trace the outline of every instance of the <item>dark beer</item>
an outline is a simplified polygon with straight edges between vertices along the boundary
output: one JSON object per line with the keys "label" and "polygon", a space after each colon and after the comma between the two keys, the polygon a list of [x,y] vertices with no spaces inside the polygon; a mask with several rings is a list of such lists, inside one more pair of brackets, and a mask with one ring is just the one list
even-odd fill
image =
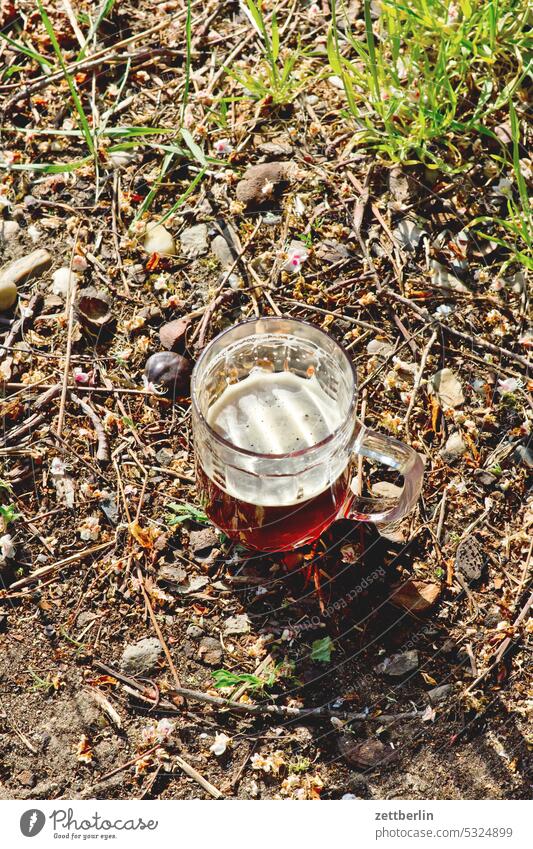
{"label": "dark beer", "polygon": [[295,504],[279,506],[258,505],[241,500],[227,493],[206,475],[201,466],[197,463],[197,480],[203,506],[207,514],[214,524],[234,540],[239,541],[245,548],[266,552],[286,551],[313,541],[325,530],[337,516],[348,495],[350,475],[348,468],[331,484],[319,494]]}

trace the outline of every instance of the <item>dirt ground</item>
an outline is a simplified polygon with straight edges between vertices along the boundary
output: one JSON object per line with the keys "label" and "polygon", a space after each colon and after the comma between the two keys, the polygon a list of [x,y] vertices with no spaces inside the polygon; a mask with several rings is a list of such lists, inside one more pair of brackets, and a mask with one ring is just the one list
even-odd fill
{"label": "dirt ground", "polygon": [[[17,305],[0,316],[1,413],[0,480],[4,547],[0,575],[0,799],[231,798],[517,799],[530,797],[531,627],[529,617],[532,516],[529,498],[531,410],[527,373],[528,301],[524,270],[495,242],[479,242],[464,226],[495,208],[494,140],[481,138],[472,167],[454,175],[415,165],[394,166],[353,145],[342,114],[342,92],[326,78],[316,80],[283,106],[243,98],[237,82],[217,75],[225,63],[252,63],[258,51],[237,3],[192,4],[191,92],[184,111],[184,8],[179,3],[117,3],[99,30],[98,48],[110,48],[99,64],[75,70],[91,125],[120,128],[100,137],[97,157],[65,173],[12,166],[80,162],[87,154],[65,79],[15,98],[42,73],[35,64],[0,85],[4,109],[0,159],[12,165],[0,173],[4,220],[19,224],[0,244],[2,266],[42,248],[51,255],[37,275],[19,282]],[[251,556],[217,535],[204,519],[195,489],[188,388],[181,379],[162,396],[142,382],[146,360],[164,347],[158,331],[172,320],[186,318],[173,347],[191,363],[218,331],[257,313],[291,315],[323,327],[351,354],[362,386],[358,413],[366,424],[412,444],[426,463],[423,492],[414,515],[393,530],[340,521],[314,546],[291,555]],[[18,2],[3,30],[53,58],[52,42],[32,2]],[[302,710],[288,716],[242,714],[176,694],[177,682],[198,694]],[[249,204],[239,187],[248,166],[271,162],[291,164]],[[67,15],[45,3],[61,48],[71,62],[80,50]],[[146,226],[173,210],[163,223],[175,242],[171,255],[144,248]],[[80,312],[80,292],[94,286],[112,320],[89,322]],[[286,30],[325,47],[324,20],[293,19]],[[124,651],[146,638],[153,651],[151,661],[124,660]],[[431,377],[451,369],[451,403],[431,387]],[[361,479],[366,492],[387,476],[365,464]],[[132,136],[119,129],[140,126],[168,131]],[[2,41],[3,60],[15,64],[16,49]],[[409,220],[418,229],[403,242],[401,222]],[[63,267],[66,289],[52,274]],[[151,205],[134,220],[152,190]]]}

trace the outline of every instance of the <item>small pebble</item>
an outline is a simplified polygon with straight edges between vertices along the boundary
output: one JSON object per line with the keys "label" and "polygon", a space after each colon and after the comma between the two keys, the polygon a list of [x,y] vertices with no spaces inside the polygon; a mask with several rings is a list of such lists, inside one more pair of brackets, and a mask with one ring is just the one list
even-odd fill
{"label": "small pebble", "polygon": [[428,381],[428,389],[430,393],[435,395],[440,405],[444,410],[457,407],[463,404],[465,400],[462,388],[462,384],[450,368],[444,368],[433,375]]}
{"label": "small pebble", "polygon": [[128,674],[137,675],[143,675],[148,673],[154,669],[163,650],[161,643],[157,638],[144,638],[134,644],[128,645],[123,652],[121,660],[121,669]]}
{"label": "small pebble", "polygon": [[151,254],[156,253],[162,256],[170,256],[176,254],[175,244],[172,235],[161,225],[153,223],[148,223],[144,241],[144,249]]}
{"label": "small pebble", "polygon": [[15,303],[17,296],[17,284],[41,273],[51,264],[51,257],[47,250],[39,249],[27,255],[11,262],[4,266],[0,271],[0,312],[10,309]]}
{"label": "small pebble", "polygon": [[375,667],[376,672],[380,672],[392,677],[401,677],[417,670],[419,665],[419,660],[418,651],[411,650],[406,652],[393,655],[389,658],[386,658],[382,663]]}
{"label": "small pebble", "polygon": [[248,633],[250,630],[250,622],[247,614],[238,614],[226,620],[224,624],[224,635],[238,635]]}
{"label": "small pebble", "polygon": [[185,334],[190,323],[189,319],[185,318],[176,319],[163,325],[159,331],[159,335],[162,346],[168,351],[173,351],[180,347],[183,347]]}
{"label": "small pebble", "polygon": [[183,231],[180,235],[181,252],[186,256],[193,258],[197,257],[207,252],[209,248],[208,241],[208,232],[206,224],[202,223],[189,228]]}
{"label": "small pebble", "polygon": [[212,241],[211,245],[211,249],[213,253],[218,260],[223,270],[225,270],[233,265],[234,259],[232,252],[225,238],[221,235],[217,235]]}
{"label": "small pebble", "polygon": [[296,165],[289,161],[276,161],[250,166],[236,187],[236,196],[238,201],[247,205],[259,205],[272,200],[273,195],[279,192],[282,186],[290,181],[292,176],[296,176]]}
{"label": "small pebble", "polygon": [[125,150],[123,151],[119,151],[111,152],[108,156],[110,163],[113,167],[118,169],[127,167],[127,166],[135,161],[138,156],[134,153]]}
{"label": "small pebble", "polygon": [[20,230],[20,226],[17,221],[11,220],[0,220],[0,242],[7,242],[11,240],[17,236]]}
{"label": "small pebble", "polygon": [[78,275],[65,266],[58,269],[52,274],[52,293],[61,297],[67,297],[69,286],[73,286],[77,283]]}
{"label": "small pebble", "polygon": [[454,432],[449,436],[445,445],[439,452],[441,457],[448,463],[456,462],[466,452],[467,447],[460,433],[458,432]]}
{"label": "small pebble", "polygon": [[394,348],[391,344],[383,340],[377,339],[372,339],[367,345],[367,351],[369,355],[373,356],[377,356],[381,357],[385,359],[393,352]]}
{"label": "small pebble", "polygon": [[0,279],[0,312],[6,311],[12,308],[17,299],[17,286],[13,281],[7,280],[3,283]]}
{"label": "small pebble", "polygon": [[427,696],[431,705],[433,706],[445,700],[452,691],[453,688],[451,684],[446,684],[435,687],[431,689],[427,692]]}
{"label": "small pebble", "polygon": [[201,642],[197,655],[197,659],[208,665],[217,666],[221,664],[223,657],[223,651],[219,640],[211,637],[204,637]]}

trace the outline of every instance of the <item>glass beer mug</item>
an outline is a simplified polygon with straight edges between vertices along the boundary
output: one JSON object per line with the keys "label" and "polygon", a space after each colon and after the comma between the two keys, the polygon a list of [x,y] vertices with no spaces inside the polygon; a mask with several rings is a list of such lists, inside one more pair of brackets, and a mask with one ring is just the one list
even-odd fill
{"label": "glass beer mug", "polygon": [[[357,378],[353,365],[342,348],[326,333],[303,321],[269,316],[243,322],[221,333],[206,347],[194,368],[191,387],[193,428],[198,488],[201,502],[210,520],[229,537],[246,548],[266,552],[285,551],[312,542],[338,518],[385,523],[399,520],[415,506],[421,487],[424,467],[418,453],[398,440],[367,429],[355,416]],[[351,486],[359,455],[390,467],[403,477],[403,486],[396,500],[358,497]]]}

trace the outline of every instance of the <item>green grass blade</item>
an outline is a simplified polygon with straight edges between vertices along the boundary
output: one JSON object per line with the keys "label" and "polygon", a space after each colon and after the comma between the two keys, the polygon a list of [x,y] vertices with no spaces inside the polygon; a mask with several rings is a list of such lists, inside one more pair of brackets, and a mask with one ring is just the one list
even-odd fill
{"label": "green grass blade", "polygon": [[271,48],[272,56],[273,61],[276,62],[278,58],[279,54],[280,43],[279,38],[279,30],[275,11],[272,16]]}
{"label": "green grass blade", "polygon": [[515,176],[517,182],[523,213],[530,219],[530,206],[527,186],[521,169],[520,158],[520,131],[518,119],[515,108],[511,100],[509,103],[509,109],[511,128],[511,133],[513,144],[513,165]]}
{"label": "green grass blade", "polygon": [[153,186],[146,197],[143,201],[134,218],[133,223],[137,222],[141,217],[150,207],[158,191],[162,181],[176,153],[171,152],[164,157],[160,172]]}
{"label": "green grass blade", "polygon": [[252,0],[246,0],[246,4],[250,13],[251,18],[259,35],[266,39],[266,30],[263,18],[259,10]]}
{"label": "green grass blade", "polygon": [[206,167],[206,158],[204,152],[194,140],[189,130],[185,128],[181,128],[181,135],[185,143],[191,152],[193,156],[199,163],[202,167]]}
{"label": "green grass blade", "polygon": [[179,209],[203,178],[207,169],[203,168],[195,177],[187,189],[180,197],[167,213],[159,219],[158,223],[162,224]]}
{"label": "green grass blade", "polygon": [[370,70],[374,90],[374,94],[376,101],[376,107],[380,102],[381,98],[375,47],[370,9],[371,5],[370,0],[364,0],[364,14],[366,37],[368,51]]}
{"label": "green grass blade", "polygon": [[115,0],[103,0],[101,7],[97,14],[96,20],[91,27],[89,33],[87,34],[85,46],[81,49],[77,57],[77,60],[84,58],[88,46],[95,33],[97,32],[102,21],[111,11],[115,3]]}
{"label": "green grass blade", "polygon": [[41,0],[37,0],[38,7],[42,20],[62,69],[74,102],[81,126],[86,142],[91,154],[95,155],[95,148],[90,127],[75,85],[71,75],[68,71],[58,42],[52,25],[47,13],[42,4]]}
{"label": "green grass blade", "polygon": [[46,57],[26,46],[20,42],[12,39],[6,35],[0,30],[0,37],[16,50],[37,62],[42,68],[49,68],[53,67],[53,62]]}
{"label": "green grass blade", "polygon": [[4,169],[10,171],[27,171],[39,173],[50,174],[69,173],[87,165],[93,161],[93,157],[89,156],[82,159],[67,163],[28,163],[10,164],[0,161],[0,169]]}
{"label": "green grass blade", "polygon": [[190,87],[191,63],[191,46],[192,42],[191,25],[191,0],[187,0],[187,13],[185,30],[186,34],[186,52],[185,75],[185,85],[181,113],[181,120],[183,121],[186,107],[188,102]]}

